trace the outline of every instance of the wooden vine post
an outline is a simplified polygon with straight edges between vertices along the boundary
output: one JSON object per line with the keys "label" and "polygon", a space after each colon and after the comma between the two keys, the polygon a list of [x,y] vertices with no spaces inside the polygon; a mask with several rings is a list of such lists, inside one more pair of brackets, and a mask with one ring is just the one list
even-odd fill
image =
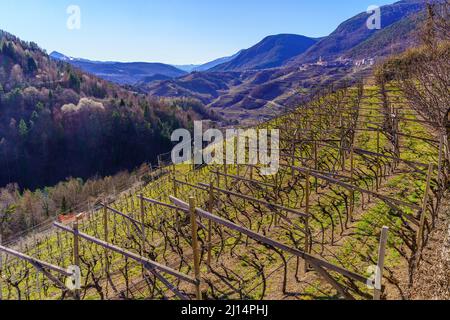
{"label": "wooden vine post", "polygon": [[[78,216],[77,216],[74,223],[73,224],[73,260],[74,266],[80,268],[79,244],[79,221]],[[74,292],[74,296],[75,300],[80,300],[81,294],[80,289],[76,289]]]}
{"label": "wooden vine post", "polygon": [[141,229],[141,239],[142,237],[141,253],[140,251],[141,256],[144,256],[145,250],[145,244],[146,240],[145,233],[145,213],[144,198],[142,192],[140,195],[140,211]]}
{"label": "wooden vine post", "polygon": [[173,192],[176,197],[177,195],[177,188],[176,173],[176,169],[175,164],[173,164],[172,169],[172,176],[173,188]]}
{"label": "wooden vine post", "polygon": [[[176,198],[178,195],[178,188],[176,176],[176,168],[175,164],[173,164],[172,169],[173,191],[173,193]],[[179,230],[181,229],[180,216],[178,210],[175,210],[175,218],[177,230]]]}
{"label": "wooden vine post", "polygon": [[443,163],[444,141],[444,137],[442,133],[440,133],[439,138],[439,149],[438,168],[438,179],[439,187],[444,187],[445,185],[443,177]]}
{"label": "wooden vine post", "polygon": [[163,166],[161,158],[161,155],[159,155],[158,158],[158,166],[159,170],[162,170]]}
{"label": "wooden vine post", "polygon": [[378,255],[378,260],[377,264],[375,277],[374,292],[373,299],[375,300],[379,300],[381,299],[382,289],[382,284],[384,268],[386,251],[387,242],[388,238],[388,234],[389,228],[387,227],[383,227],[381,233],[379,248]]}
{"label": "wooden vine post", "polygon": [[[240,139],[240,131],[238,130],[235,146],[236,146],[235,152],[236,158],[236,175],[239,176],[240,176],[240,171],[239,154],[239,147],[240,147],[239,143]],[[244,161],[246,158],[247,153],[246,150],[246,142],[244,145]],[[244,140],[245,142],[245,137]],[[250,146],[249,147],[250,149]]]}
{"label": "wooden vine post", "polygon": [[[314,169],[317,171],[319,169],[318,164],[318,148],[317,141],[315,141],[314,144]],[[318,191],[318,180],[319,179],[315,178],[315,189],[317,193]],[[309,184],[309,179],[308,182]]]}
{"label": "wooden vine post", "polygon": [[[311,191],[310,180],[310,174],[309,169],[306,173],[306,177],[305,196],[305,214],[309,216],[310,210],[310,195]],[[310,249],[309,236],[310,238],[309,225],[309,217],[305,217],[304,219],[305,223],[305,247],[304,249],[306,253],[310,253],[309,247]],[[309,266],[306,260],[305,259],[304,270],[303,270],[305,274],[309,270]]]}
{"label": "wooden vine post", "polygon": [[[211,271],[212,250],[212,221],[208,219],[208,245],[207,264],[210,271]],[[214,188],[213,183],[211,180],[209,190],[209,194],[208,211],[213,214],[214,204]]]}
{"label": "wooden vine post", "polygon": [[377,153],[380,153],[380,129],[377,129]]}
{"label": "wooden vine post", "polygon": [[398,111],[396,108],[395,113],[395,133],[396,141],[395,139],[396,149],[396,155],[397,159],[396,158],[395,163],[396,167],[397,167],[399,163],[398,159],[402,158],[401,157],[400,140],[400,125],[399,116],[400,116]]}
{"label": "wooden vine post", "polygon": [[[106,203],[107,203],[105,199],[103,211],[103,216],[104,236],[104,241],[107,242],[109,241],[109,233],[108,214],[108,209]],[[109,263],[108,250],[106,249],[104,250],[105,258],[105,274],[108,275],[109,273]]]}
{"label": "wooden vine post", "polygon": [[225,159],[224,162],[224,171],[225,175],[224,177],[225,181],[225,185],[228,190],[228,177],[227,179],[228,172],[227,159]]}
{"label": "wooden vine post", "polygon": [[[376,170],[377,177],[376,178],[376,190],[378,193],[381,183],[382,183],[382,179],[383,171],[381,165],[377,165]],[[380,134],[380,130],[378,128],[377,131],[377,154],[380,154],[381,150]],[[379,164],[378,162],[377,164]]]}
{"label": "wooden vine post", "polygon": [[[349,221],[350,223],[353,222],[353,218],[355,205],[355,192],[356,191],[352,190],[350,192],[350,200],[349,217]],[[353,144],[350,151],[350,176],[351,184],[354,184],[354,149]]]}
{"label": "wooden vine post", "polygon": [[[381,166],[377,160],[376,173],[376,190],[378,193],[381,183],[382,183],[382,179],[381,177],[383,173]],[[377,129],[377,144],[376,146],[377,150],[377,154],[380,154],[380,131],[381,130]]]}
{"label": "wooden vine post", "polygon": [[200,255],[198,243],[198,234],[197,217],[194,197],[189,197],[189,204],[190,218],[191,228],[192,244],[194,263],[194,270],[196,282],[195,287],[197,300],[202,300],[201,286],[200,277]]}
{"label": "wooden vine post", "polygon": [[36,284],[36,291],[38,295],[38,300],[41,301],[42,299],[42,292],[41,283],[40,270],[37,268],[35,268],[36,274],[36,280],[35,278]]}
{"label": "wooden vine post", "polygon": [[429,166],[427,178],[426,187],[423,202],[419,228],[417,234],[417,249],[419,253],[421,249],[423,244],[424,229],[426,220],[426,218],[427,208],[429,196],[430,188],[431,178],[434,168],[433,164],[430,164]]}

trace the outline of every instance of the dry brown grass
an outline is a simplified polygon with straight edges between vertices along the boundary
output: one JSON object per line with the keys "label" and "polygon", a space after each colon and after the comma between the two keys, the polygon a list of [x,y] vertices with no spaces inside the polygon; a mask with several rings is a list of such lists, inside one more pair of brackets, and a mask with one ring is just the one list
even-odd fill
{"label": "dry brown grass", "polygon": [[409,289],[409,298],[413,300],[450,300],[450,194],[447,194],[446,200],[441,209],[440,216],[436,229],[431,233],[429,242],[423,253],[423,258],[416,272],[414,279],[415,279],[413,287]]}

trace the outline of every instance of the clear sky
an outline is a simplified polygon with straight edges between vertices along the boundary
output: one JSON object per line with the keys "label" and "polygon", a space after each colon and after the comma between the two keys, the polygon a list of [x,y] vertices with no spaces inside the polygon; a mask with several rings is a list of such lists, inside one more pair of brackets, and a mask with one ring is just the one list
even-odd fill
{"label": "clear sky", "polygon": [[[382,5],[395,2],[395,0],[127,0],[0,0],[0,29],[10,32],[27,41],[34,41],[49,52],[55,50],[67,55],[95,60],[163,62],[173,64],[197,64],[233,54],[241,49],[250,47],[269,35],[283,33],[292,33],[315,37],[328,35],[343,21],[361,12],[366,11],[369,5]],[[78,5],[81,11],[81,30],[70,30],[66,27],[69,16],[66,11],[70,5]]]}

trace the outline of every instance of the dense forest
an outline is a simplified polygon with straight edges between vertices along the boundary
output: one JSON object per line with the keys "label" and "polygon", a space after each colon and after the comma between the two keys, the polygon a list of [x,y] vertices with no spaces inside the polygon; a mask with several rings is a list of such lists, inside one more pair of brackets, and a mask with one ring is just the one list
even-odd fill
{"label": "dense forest", "polygon": [[193,119],[200,118],[210,118],[214,116],[207,112],[199,102],[188,100],[161,100],[130,92],[120,87],[84,73],[63,62],[55,62],[42,50],[36,44],[24,42],[5,32],[0,31],[0,168],[0,186],[5,186],[10,183],[18,183],[19,187],[32,189],[55,184],[69,177],[87,178],[97,175],[103,176],[115,173],[123,169],[132,169],[145,162],[152,162],[158,154],[167,152],[171,149],[170,134],[175,128],[189,127]]}

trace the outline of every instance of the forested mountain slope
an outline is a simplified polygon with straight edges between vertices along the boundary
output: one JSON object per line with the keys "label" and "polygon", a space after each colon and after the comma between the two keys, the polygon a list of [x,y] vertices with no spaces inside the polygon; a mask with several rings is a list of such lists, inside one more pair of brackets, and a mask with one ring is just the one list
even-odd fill
{"label": "forested mountain slope", "polygon": [[102,175],[114,173],[122,169],[131,169],[145,161],[153,161],[156,155],[170,150],[171,144],[169,139],[171,131],[179,127],[188,126],[190,121],[200,114],[204,117],[209,116],[200,104],[189,100],[178,101],[153,99],[147,96],[131,93],[117,86],[82,72],[63,62],[55,62],[34,43],[26,43],[5,32],[0,31],[0,168],[0,187],[16,181],[22,187],[32,188],[51,185],[71,176],[85,178],[98,174]]}
{"label": "forested mountain slope", "polygon": [[[341,56],[345,56],[348,52],[370,39],[375,37],[380,33],[385,33],[388,28],[405,19],[408,19],[424,9],[425,7],[425,1],[419,0],[403,0],[390,5],[380,7],[381,19],[381,29],[368,29],[367,24],[370,14],[363,12],[345,21],[332,33],[318,42],[308,50],[294,59],[291,63],[293,65],[310,62],[315,62],[321,57],[327,60],[333,60]],[[408,41],[408,33],[404,33],[405,29],[390,28],[389,32],[395,35],[401,35],[404,37],[395,37],[398,42]],[[368,48],[366,57],[374,57],[380,48],[381,42],[371,42],[372,45]],[[412,23],[408,25],[408,32],[412,29],[417,29],[417,24]]]}

